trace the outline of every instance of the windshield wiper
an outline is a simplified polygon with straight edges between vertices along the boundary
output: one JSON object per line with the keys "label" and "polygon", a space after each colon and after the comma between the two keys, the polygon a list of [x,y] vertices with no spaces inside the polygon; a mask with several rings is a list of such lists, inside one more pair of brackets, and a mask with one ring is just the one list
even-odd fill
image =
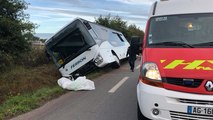
{"label": "windshield wiper", "polygon": [[206,42],[204,43],[195,44],[192,46],[213,46],[213,42]]}
{"label": "windshield wiper", "polygon": [[159,45],[172,46],[179,46],[191,48],[195,48],[193,46],[181,41],[175,41],[173,42],[164,42],[149,44],[152,45]]}

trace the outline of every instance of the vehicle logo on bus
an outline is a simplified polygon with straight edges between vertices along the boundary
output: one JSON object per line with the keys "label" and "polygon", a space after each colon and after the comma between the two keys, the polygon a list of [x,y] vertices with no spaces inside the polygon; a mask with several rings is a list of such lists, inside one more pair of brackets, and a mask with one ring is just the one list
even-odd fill
{"label": "vehicle logo on bus", "polygon": [[[174,69],[179,66],[183,66],[183,69],[186,70],[207,70],[205,71],[213,70],[213,60],[196,60],[189,62],[184,61],[186,60],[172,60],[174,61],[170,62],[164,66],[164,69]],[[160,60],[161,64],[162,63],[168,62],[165,60]],[[204,63],[205,65],[205,66],[203,65]]]}
{"label": "vehicle logo on bus", "polygon": [[210,92],[213,91],[213,82],[211,81],[207,81],[205,85],[206,90]]}
{"label": "vehicle logo on bus", "polygon": [[71,65],[71,69],[72,69],[76,66],[83,62],[85,59],[86,61],[86,57],[84,57],[82,58],[73,64]]}

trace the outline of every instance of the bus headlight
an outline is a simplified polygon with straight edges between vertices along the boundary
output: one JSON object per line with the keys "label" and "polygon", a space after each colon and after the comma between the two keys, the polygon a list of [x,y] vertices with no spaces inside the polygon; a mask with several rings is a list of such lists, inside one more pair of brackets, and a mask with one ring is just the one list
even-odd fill
{"label": "bus headlight", "polygon": [[94,61],[96,65],[98,65],[102,63],[103,61],[103,59],[101,55],[99,54],[98,54]]}
{"label": "bus headlight", "polygon": [[142,68],[142,76],[149,79],[159,81],[163,80],[161,78],[161,76],[159,70],[156,64],[151,62],[147,62],[146,64],[145,62]]}

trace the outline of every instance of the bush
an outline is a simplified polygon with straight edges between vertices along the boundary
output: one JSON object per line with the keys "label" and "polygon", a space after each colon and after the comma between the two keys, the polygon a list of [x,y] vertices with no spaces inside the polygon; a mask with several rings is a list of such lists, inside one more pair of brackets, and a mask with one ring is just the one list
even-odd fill
{"label": "bush", "polygon": [[0,103],[8,96],[12,96],[28,91],[26,92],[31,92],[44,86],[54,86],[56,85],[56,81],[60,76],[60,74],[56,68],[53,64],[48,64],[49,62],[48,58],[46,56],[44,48],[45,47],[37,49],[33,48],[29,51],[28,52],[23,54],[18,58],[8,54],[1,52],[0,53],[0,69],[2,74],[0,74]]}
{"label": "bush", "polygon": [[[30,45],[28,41],[32,38],[35,26],[34,24],[29,21],[29,15],[24,13],[27,8],[28,4],[23,0],[0,0],[0,6],[1,4],[0,11],[0,51],[1,56],[4,55],[8,55],[14,57],[19,57],[22,53],[27,51],[29,49]],[[7,62],[8,57],[4,58],[4,64],[6,59]]]}
{"label": "bush", "polygon": [[31,92],[46,86],[48,87],[52,87],[57,85],[57,79],[61,77],[60,74],[56,68],[53,64],[47,64],[38,67],[30,68],[26,68],[22,66],[14,66],[12,70],[11,68],[11,71],[8,71],[1,75],[0,76],[0,103],[4,101],[8,96],[12,96],[17,95],[22,93]]}
{"label": "bush", "polygon": [[43,48],[35,49],[37,48],[32,48],[31,51],[28,52],[22,55],[21,58],[16,61],[17,66],[18,65],[21,65],[27,67],[34,67],[39,66],[44,64],[48,64],[49,62],[49,60],[45,53],[45,49]]}
{"label": "bush", "polygon": [[8,70],[8,68],[10,68],[13,63],[13,59],[12,55],[7,54],[1,51],[0,52],[0,72],[2,72],[6,70]]}
{"label": "bush", "polygon": [[31,50],[22,54],[18,56],[11,55],[7,53],[5,53],[1,51],[0,52],[0,72],[2,72],[10,70],[14,67],[11,66],[17,65],[27,67],[35,67],[40,66],[44,64],[48,64],[50,62],[48,57],[46,55],[44,48],[38,49],[32,48]]}

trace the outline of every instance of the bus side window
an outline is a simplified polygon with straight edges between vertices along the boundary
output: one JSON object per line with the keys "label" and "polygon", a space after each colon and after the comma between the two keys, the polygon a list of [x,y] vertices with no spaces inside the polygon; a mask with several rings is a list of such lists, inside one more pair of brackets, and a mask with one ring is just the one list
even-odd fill
{"label": "bus side window", "polygon": [[110,44],[116,47],[119,46],[123,46],[124,44],[125,46],[124,41],[120,35],[119,37],[119,34],[114,32],[110,32],[110,36],[109,41]]}

